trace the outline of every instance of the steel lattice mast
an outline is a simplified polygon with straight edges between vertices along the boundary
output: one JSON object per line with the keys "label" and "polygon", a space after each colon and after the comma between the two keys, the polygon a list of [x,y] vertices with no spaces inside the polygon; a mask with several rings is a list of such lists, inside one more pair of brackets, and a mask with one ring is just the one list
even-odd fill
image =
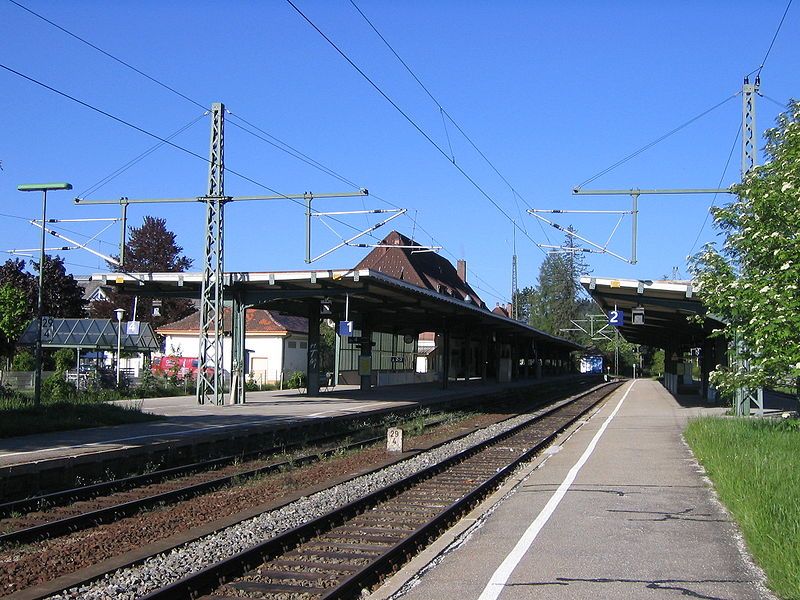
{"label": "steel lattice mast", "polygon": [[224,193],[224,104],[213,102],[211,114],[212,119],[210,141],[208,191],[206,198],[206,211],[204,257],[200,313],[199,350],[199,366],[197,374],[197,399],[200,404],[205,403],[207,397],[213,397],[216,404],[223,404],[222,382],[223,330],[224,298],[223,292],[224,280],[224,207],[226,200]]}

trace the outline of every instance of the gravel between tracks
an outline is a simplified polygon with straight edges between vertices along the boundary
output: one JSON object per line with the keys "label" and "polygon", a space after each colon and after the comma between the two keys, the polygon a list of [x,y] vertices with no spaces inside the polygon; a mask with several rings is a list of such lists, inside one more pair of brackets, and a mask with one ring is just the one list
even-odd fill
{"label": "gravel between tracks", "polygon": [[99,600],[108,598],[135,599],[178,580],[214,562],[222,560],[270,538],[422,470],[535,417],[543,410],[501,422],[377,472],[359,477],[334,487],[300,499],[277,510],[266,513],[147,560],[141,565],[112,573],[92,584],[50,597],[62,600],[75,599]]}

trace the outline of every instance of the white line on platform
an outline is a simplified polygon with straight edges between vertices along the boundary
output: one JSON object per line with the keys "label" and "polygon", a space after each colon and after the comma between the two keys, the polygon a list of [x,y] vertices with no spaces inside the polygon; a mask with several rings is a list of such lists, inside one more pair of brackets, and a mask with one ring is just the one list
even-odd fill
{"label": "white line on platform", "polygon": [[612,412],[601,426],[576,464],[571,468],[566,477],[542,510],[524,533],[515,546],[494,573],[481,594],[478,600],[496,600],[513,572],[557,507],[574,481],[579,471],[587,461],[593,452],[600,438],[621,407],[636,382],[634,380]]}

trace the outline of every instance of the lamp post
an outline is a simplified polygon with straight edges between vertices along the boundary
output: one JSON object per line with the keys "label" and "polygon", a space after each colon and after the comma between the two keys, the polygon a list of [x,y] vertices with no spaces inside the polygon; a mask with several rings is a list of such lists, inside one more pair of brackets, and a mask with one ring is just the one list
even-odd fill
{"label": "lamp post", "polygon": [[122,308],[118,308],[114,310],[114,311],[118,325],[117,330],[117,350],[116,373],[116,383],[118,389],[120,386],[120,371],[121,349],[121,324],[123,316],[126,311]]}
{"label": "lamp post", "polygon": [[43,283],[45,252],[45,232],[47,191],[72,190],[72,184],[60,182],[58,183],[27,184],[18,185],[18,191],[26,192],[37,191],[42,191],[41,247],[40,252],[38,297],[37,308],[37,332],[35,352],[34,383],[34,404],[39,406],[41,399],[42,359],[42,331],[43,309]]}

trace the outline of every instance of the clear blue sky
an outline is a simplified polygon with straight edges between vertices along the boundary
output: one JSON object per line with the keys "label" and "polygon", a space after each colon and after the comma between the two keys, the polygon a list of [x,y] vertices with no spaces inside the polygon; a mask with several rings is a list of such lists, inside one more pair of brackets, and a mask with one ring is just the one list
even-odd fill
{"label": "clear blue sky", "polygon": [[[296,0],[297,6],[448,154],[501,208],[527,231],[517,235],[520,286],[534,285],[544,253],[534,243],[560,242],[563,236],[524,213],[527,208],[625,210],[631,206],[628,197],[573,197],[571,188],[741,90],[743,76],[760,65],[787,5],[786,1],[602,2],[355,1],[440,103],[519,193],[515,196],[441,112],[347,0]],[[488,305],[510,297],[512,223],[285,2],[121,2],[19,2],[205,106],[220,100],[230,112],[297,148],[348,180],[409,211],[376,233],[381,237],[393,227],[423,243],[443,245],[447,259],[466,258],[471,280]],[[75,191],[50,194],[47,215],[58,218],[116,217],[117,207],[74,207],[71,200],[156,143],[153,139],[0,68],[2,115],[0,134],[0,249],[38,247],[38,231],[22,219],[40,216],[40,196],[15,191],[20,182],[69,181]],[[159,136],[168,136],[202,115],[202,110],[5,0],[0,0],[0,62]],[[739,142],[724,178],[723,171],[741,122],[741,99],[737,97],[641,155],[588,184],[586,188],[665,188],[728,186],[739,179]],[[686,275],[686,255],[717,236],[708,222],[695,244],[713,198],[707,196],[650,196],[640,198],[638,265],[632,266],[607,256],[587,255],[594,275],[658,279],[676,267]],[[226,271],[304,270],[304,210],[286,201],[231,204],[226,207]],[[225,165],[281,193],[352,191],[352,187],[233,127],[228,116]],[[192,196],[205,194],[208,163],[165,145],[87,197],[96,199]],[[800,6],[791,6],[762,72],[762,97],[758,102],[759,136],[798,88]],[[145,214],[163,217],[199,270],[202,256],[204,211],[201,205],[132,206],[129,224],[139,225]],[[614,224],[613,218],[572,216],[558,220],[594,241],[604,242]],[[207,116],[173,139],[175,143],[207,158],[209,121]],[[73,274],[107,271],[103,262],[82,250],[63,254]],[[387,208],[379,199],[318,200],[319,210]],[[368,250],[344,249],[315,264],[311,268],[352,267]],[[271,193],[228,172],[224,191],[233,196]],[[630,220],[626,218],[609,246],[624,257],[630,254]],[[316,220],[313,251],[316,255],[340,240]],[[117,253],[117,226],[103,233],[93,247],[105,253]],[[95,223],[64,225],[83,240],[102,229]],[[347,219],[358,229],[376,221],[355,215]],[[340,235],[348,238],[354,230],[332,223]]]}

